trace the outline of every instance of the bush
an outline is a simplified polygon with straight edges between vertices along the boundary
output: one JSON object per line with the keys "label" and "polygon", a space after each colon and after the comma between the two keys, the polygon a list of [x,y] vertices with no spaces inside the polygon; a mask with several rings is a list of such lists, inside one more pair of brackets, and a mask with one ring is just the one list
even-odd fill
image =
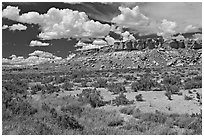
{"label": "bush", "polygon": [[103,99],[104,98],[100,95],[100,91],[98,91],[95,89],[84,89],[81,94],[77,95],[79,96],[79,101],[82,102],[88,103],[93,107],[95,108],[96,107],[104,106],[105,105]]}
{"label": "bush", "polygon": [[122,105],[126,105],[133,104],[133,101],[129,101],[126,97],[127,96],[122,93],[120,93],[119,96],[115,96],[117,97],[113,100],[113,104],[117,106]]}
{"label": "bush", "polygon": [[171,93],[172,94],[178,94],[179,92],[179,87],[176,85],[165,85],[165,90]]}
{"label": "bush", "polygon": [[83,130],[84,127],[80,124],[79,123],[75,118],[66,114],[64,115],[59,115],[57,118],[57,120],[60,127],[61,125],[61,127],[66,129],[69,128],[73,129],[77,130],[75,129]]}
{"label": "bush", "polygon": [[94,87],[99,88],[105,88],[107,85],[107,80],[105,79],[100,78],[96,80],[96,81],[93,85]]}
{"label": "bush", "polygon": [[165,85],[181,85],[181,80],[180,76],[168,75],[164,77],[162,83]]}
{"label": "bush", "polygon": [[31,92],[32,95],[36,94],[37,92],[43,90],[44,88],[44,86],[38,84],[32,87],[31,88],[32,91]]}
{"label": "bush", "polygon": [[80,116],[84,109],[82,108],[82,104],[80,103],[72,103],[64,106],[62,106],[61,111],[67,113],[69,112],[70,113],[73,115],[79,115]]}
{"label": "bush", "polygon": [[136,92],[139,90],[144,91],[148,91],[152,90],[153,87],[159,87],[159,84],[155,81],[148,77],[142,77],[141,79],[137,81],[132,83],[131,88]]}
{"label": "bush", "polygon": [[185,100],[192,100],[194,98],[192,96],[186,95],[184,97]]}
{"label": "bush", "polygon": [[171,92],[167,90],[165,93],[165,96],[167,96],[168,100],[172,100],[171,95],[173,94]]}
{"label": "bush", "polygon": [[140,94],[135,96],[136,101],[144,101],[142,95],[143,94]]}
{"label": "bush", "polygon": [[63,89],[67,91],[69,91],[73,90],[72,87],[73,89],[73,84],[69,82],[65,82],[62,86],[62,90]]}
{"label": "bush", "polygon": [[126,93],[127,92],[124,86],[118,83],[117,84],[113,83],[109,85],[108,84],[108,89],[111,93],[115,94]]}
{"label": "bush", "polygon": [[202,77],[200,76],[196,76],[198,77],[193,77],[195,78],[185,80],[184,84],[184,88],[187,89],[200,88],[202,88]]}
{"label": "bush", "polygon": [[135,107],[126,106],[128,107],[124,107],[120,109],[120,112],[128,115],[132,115],[134,111]]}
{"label": "bush", "polygon": [[51,84],[47,84],[45,85],[46,87],[46,93],[50,94],[59,92],[60,90],[61,89],[57,86],[55,86]]}

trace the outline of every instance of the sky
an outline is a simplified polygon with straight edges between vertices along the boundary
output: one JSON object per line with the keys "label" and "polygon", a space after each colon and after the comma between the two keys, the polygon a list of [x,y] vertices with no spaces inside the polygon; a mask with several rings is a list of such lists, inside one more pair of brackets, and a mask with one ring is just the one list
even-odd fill
{"label": "sky", "polygon": [[[168,37],[173,34],[179,33],[196,32],[202,31],[202,3],[200,2],[156,2],[121,2],[115,3],[111,2],[99,3],[101,2],[89,3],[79,3],[47,2],[2,2],[2,54],[3,58],[8,58],[12,55],[14,55],[10,58],[19,59],[33,58],[34,54],[30,53],[40,53],[40,57],[48,56],[54,58],[60,57],[64,58],[67,57],[70,52],[76,50],[76,43],[82,39],[87,39],[93,41],[95,40],[95,43],[106,43],[108,44],[113,42],[115,38],[110,36],[111,31],[129,38],[133,36],[127,32],[121,32],[121,28],[128,28],[130,32],[141,36],[153,34],[164,37]],[[121,26],[118,28],[114,26]],[[35,52],[37,51],[44,51],[42,52]]]}

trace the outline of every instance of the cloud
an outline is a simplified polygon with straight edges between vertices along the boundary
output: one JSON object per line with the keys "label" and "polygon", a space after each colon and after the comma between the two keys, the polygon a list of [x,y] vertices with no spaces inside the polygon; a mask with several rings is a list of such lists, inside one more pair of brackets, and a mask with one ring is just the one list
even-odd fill
{"label": "cloud", "polygon": [[176,39],[177,41],[184,40],[185,40],[185,37],[183,35],[179,35],[175,37],[172,37],[172,39]]}
{"label": "cloud", "polygon": [[92,44],[97,45],[107,45],[107,42],[103,40],[99,39],[95,39],[97,40],[94,40]]}
{"label": "cloud", "polygon": [[163,19],[160,26],[159,25],[160,32],[156,33],[158,34],[156,35],[163,36],[163,38],[167,39],[173,35],[171,34],[175,34],[177,32],[173,29],[175,29],[177,25],[176,22],[165,20],[167,19]]}
{"label": "cloud", "polygon": [[7,6],[6,9],[5,8],[2,12],[2,17],[5,17],[11,20],[18,20],[19,16],[20,9],[17,8],[19,7]]}
{"label": "cloud", "polygon": [[56,62],[64,60],[60,57],[56,56],[51,53],[43,51],[42,51],[37,50],[32,53],[30,53],[28,58],[25,58],[22,56],[11,55],[9,58],[11,59],[3,58],[2,62],[5,63],[9,63],[15,65],[37,65],[43,63],[50,62],[54,62],[52,61]]}
{"label": "cloud", "polygon": [[108,34],[108,36],[106,36],[105,40],[107,41],[108,45],[113,45],[115,41],[115,40],[112,36],[111,38]]}
{"label": "cloud", "polygon": [[3,24],[2,29],[6,29],[10,27],[8,25],[4,25]]}
{"label": "cloud", "polygon": [[34,52],[29,54],[29,56],[36,56],[44,58],[53,58],[57,57],[55,56],[51,53],[38,50],[34,51]]}
{"label": "cloud", "polygon": [[98,38],[106,36],[109,32],[111,27],[107,24],[101,24],[100,22],[91,20],[88,17],[84,12],[75,11],[68,9],[63,9],[51,8],[44,14],[40,14],[37,12],[30,12],[19,15],[20,9],[17,8],[19,7],[15,7],[7,6],[3,11],[3,17],[6,18],[24,23],[33,24],[37,24],[40,26],[41,32],[38,36],[40,38],[46,40],[56,39],[67,38],[72,38],[89,37]]}
{"label": "cloud", "polygon": [[185,27],[184,32],[194,32],[198,31],[198,28],[197,27],[192,25],[189,25]]}
{"label": "cloud", "polygon": [[29,46],[31,47],[40,46],[49,46],[49,43],[42,43],[41,41],[33,40],[31,41]]}
{"label": "cloud", "polygon": [[19,23],[17,24],[13,24],[12,26],[4,25],[3,24],[2,29],[8,29],[13,31],[18,30],[18,31],[22,31],[27,29],[27,26],[23,25]]}
{"label": "cloud", "polygon": [[[158,28],[159,24],[158,22],[146,16],[142,13],[141,12],[139,6],[136,6],[131,9],[127,7],[126,8],[121,6],[120,5],[119,9],[121,12],[121,14],[115,17],[113,17],[112,22],[116,23],[116,24],[121,26],[124,27],[130,28],[131,31],[135,33],[139,33],[141,35],[146,35],[156,33],[158,32]],[[116,32],[120,32],[121,31],[117,30],[113,25],[111,28],[111,30]]]}
{"label": "cloud", "polygon": [[134,27],[147,25],[149,22],[149,18],[142,14],[139,9],[139,6],[137,6],[132,9],[131,9],[127,7],[121,7],[121,6],[118,8],[121,12],[121,14],[113,18],[112,21],[113,22],[120,25],[127,27]]}
{"label": "cloud", "polygon": [[28,27],[23,25],[19,23],[18,24],[14,24],[11,26],[9,26],[9,30],[15,31],[16,30],[23,31],[21,30],[26,30],[27,28]]}

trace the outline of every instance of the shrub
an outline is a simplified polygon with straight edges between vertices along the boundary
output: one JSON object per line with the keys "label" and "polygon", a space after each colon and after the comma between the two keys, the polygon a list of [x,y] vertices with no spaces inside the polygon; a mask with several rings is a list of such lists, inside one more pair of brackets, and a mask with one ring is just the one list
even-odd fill
{"label": "shrub", "polygon": [[181,80],[180,76],[176,75],[178,76],[170,75],[168,75],[164,77],[162,83],[165,85],[181,85]]}
{"label": "shrub", "polygon": [[127,80],[136,80],[138,78],[136,78],[132,75],[124,75],[124,78]]}
{"label": "shrub", "polygon": [[173,94],[171,92],[167,90],[165,93],[165,96],[167,96],[168,100],[172,100],[171,95]]}
{"label": "shrub", "polygon": [[179,87],[176,85],[165,85],[165,90],[171,93],[172,94],[178,94],[179,92]]}
{"label": "shrub", "polygon": [[194,98],[192,96],[186,95],[184,97],[185,100],[192,100]]}
{"label": "shrub", "polygon": [[100,78],[96,80],[96,81],[93,85],[94,87],[99,88],[105,88],[107,85],[107,80],[105,79]]}
{"label": "shrub", "polygon": [[149,77],[142,77],[141,79],[137,81],[132,83],[131,87],[135,92],[139,90],[146,91],[148,91],[152,90],[153,87],[157,87],[160,85],[155,81],[153,80]]}
{"label": "shrub", "polygon": [[104,98],[100,95],[100,91],[98,91],[95,89],[84,89],[81,94],[77,95],[79,96],[79,101],[83,102],[88,103],[93,107],[95,107],[93,108],[103,106],[105,105],[103,99]]}
{"label": "shrub", "polygon": [[60,88],[57,86],[55,86],[51,84],[47,84],[45,85],[46,87],[46,93],[51,94],[56,92],[56,93],[60,91]]}
{"label": "shrub", "polygon": [[32,91],[31,92],[32,95],[38,93],[36,92],[40,91],[44,89],[44,86],[38,84],[32,87],[31,88]]}
{"label": "shrub", "polygon": [[69,128],[73,129],[77,130],[75,129],[83,130],[84,127],[80,124],[79,123],[75,118],[66,114],[64,115],[60,115],[57,117],[57,121],[60,127],[61,125],[61,127],[66,129]]}
{"label": "shrub", "polygon": [[187,89],[200,88],[202,88],[202,77],[200,76],[196,76],[198,77],[193,77],[195,78],[185,80],[184,84],[184,88]]}
{"label": "shrub", "polygon": [[134,111],[135,107],[126,106],[128,107],[124,107],[120,109],[120,112],[128,115],[132,115]]}
{"label": "shrub", "polygon": [[118,83],[117,84],[113,83],[109,85],[108,86],[108,90],[114,94],[126,93],[127,92],[124,86]]}
{"label": "shrub", "polygon": [[122,105],[134,104],[133,103],[133,101],[129,101],[126,97],[127,96],[122,93],[120,93],[119,96],[115,96],[117,97],[113,100],[113,104],[117,106]]}
{"label": "shrub", "polygon": [[133,82],[131,85],[131,89],[135,92],[137,92],[139,89],[139,85],[138,87],[139,83],[140,82],[135,81],[137,82]]}
{"label": "shrub", "polygon": [[72,87],[73,89],[73,84],[69,82],[65,82],[62,86],[63,89],[69,91],[73,90]]}
{"label": "shrub", "polygon": [[82,108],[82,104],[80,103],[72,103],[64,106],[62,106],[61,111],[66,113],[69,112],[73,115],[79,115],[80,116],[84,109]]}
{"label": "shrub", "polygon": [[140,94],[135,96],[136,101],[144,101],[142,95],[143,94]]}
{"label": "shrub", "polygon": [[60,77],[55,77],[55,83],[57,84],[66,82],[66,77],[62,77],[58,76]]}
{"label": "shrub", "polygon": [[119,118],[118,119],[114,119],[109,122],[108,125],[109,126],[115,126],[113,127],[123,125],[124,120]]}

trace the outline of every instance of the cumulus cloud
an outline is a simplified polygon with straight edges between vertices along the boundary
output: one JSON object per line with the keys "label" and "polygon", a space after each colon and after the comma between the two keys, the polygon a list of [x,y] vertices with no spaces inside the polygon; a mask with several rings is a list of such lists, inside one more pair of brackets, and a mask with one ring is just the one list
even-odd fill
{"label": "cumulus cloud", "polygon": [[7,63],[15,65],[37,65],[43,63],[55,61],[54,62],[62,61],[63,60],[62,57],[60,57],[56,56],[51,53],[43,51],[42,51],[37,50],[32,53],[30,53],[28,58],[25,58],[22,56],[11,55],[9,58],[11,59],[3,58],[2,62],[5,63]]}
{"label": "cumulus cloud", "polygon": [[41,41],[33,40],[31,41],[29,46],[31,47],[40,46],[49,46],[49,43],[42,43]]}
{"label": "cumulus cloud", "polygon": [[31,12],[25,13],[21,15],[19,14],[20,10],[18,7],[7,6],[2,12],[3,13],[3,17],[6,18],[24,23],[33,24],[37,24],[40,26],[41,32],[39,35],[39,38],[46,40],[56,39],[67,38],[91,37],[96,38],[103,37],[108,34],[110,30],[110,26],[107,24],[101,24],[101,23],[97,21],[89,20],[88,16],[83,12],[75,11],[68,9],[61,9],[51,8],[44,14],[40,14],[37,12]]}
{"label": "cumulus cloud", "polygon": [[177,25],[176,22],[165,20],[167,19],[163,19],[161,25],[159,27],[160,32],[156,33],[160,36],[163,36],[164,39],[167,39],[170,38],[172,35],[173,34],[177,32],[173,29],[175,29]]}
{"label": "cumulus cloud", "polygon": [[105,41],[106,40],[108,45],[113,45],[115,41],[116,40],[112,37],[110,37],[109,35],[105,37]]}
{"label": "cumulus cloud", "polygon": [[22,31],[27,29],[27,26],[23,25],[19,23],[17,24],[13,24],[12,26],[4,25],[3,24],[2,29],[8,29],[13,31],[18,30],[18,31]]}
{"label": "cumulus cloud", "polygon": [[23,31],[21,30],[26,30],[27,28],[28,27],[19,23],[18,24],[14,24],[11,26],[9,26],[9,30],[15,31],[16,30]]}
{"label": "cumulus cloud", "polygon": [[20,9],[17,8],[19,7],[7,6],[6,9],[4,9],[2,13],[2,17],[5,17],[11,20],[18,20],[19,16]]}
{"label": "cumulus cloud", "polygon": [[97,45],[107,45],[107,42],[103,40],[99,39],[95,39],[97,40],[94,40],[92,44]]}
{"label": "cumulus cloud", "polygon": [[137,6],[132,9],[131,9],[127,7],[121,7],[120,5],[119,9],[121,12],[121,14],[113,18],[112,21],[113,22],[117,24],[119,24],[126,27],[133,27],[144,26],[148,24],[149,22],[149,18],[142,14],[139,9],[139,6]]}
{"label": "cumulus cloud", "polygon": [[38,50],[34,51],[34,52],[29,54],[29,56],[36,56],[44,58],[55,58],[55,56],[51,53],[43,51]]}
{"label": "cumulus cloud", "polygon": [[10,27],[8,25],[4,25],[3,24],[2,29],[6,29]]}
{"label": "cumulus cloud", "polygon": [[192,25],[189,25],[185,27],[184,32],[194,32],[198,31],[198,28],[197,27]]}
{"label": "cumulus cloud", "polygon": [[172,39],[176,39],[177,41],[184,40],[185,40],[185,37],[183,35],[179,35],[175,37],[172,37]]}

